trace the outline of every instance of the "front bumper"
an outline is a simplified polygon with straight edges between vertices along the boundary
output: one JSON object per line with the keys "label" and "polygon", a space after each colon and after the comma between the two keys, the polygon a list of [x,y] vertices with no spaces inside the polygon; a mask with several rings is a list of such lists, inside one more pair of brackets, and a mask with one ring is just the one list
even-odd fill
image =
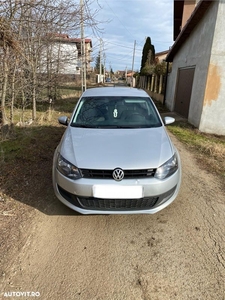
{"label": "front bumper", "polygon": [[[160,180],[154,178],[134,179],[128,179],[117,182],[112,179],[89,179],[83,178],[76,180],[71,180],[62,175],[53,165],[53,183],[55,194],[60,201],[70,208],[80,213],[85,214],[152,214],[161,210],[174,201],[178,194],[181,182],[181,173],[180,162],[178,171],[168,178]],[[130,187],[141,187],[142,195],[140,198],[134,197],[125,198],[123,195],[110,198],[110,195],[107,195],[107,199],[100,197],[96,197],[94,194],[94,186],[110,187],[115,190],[118,187],[125,187],[126,189]]]}

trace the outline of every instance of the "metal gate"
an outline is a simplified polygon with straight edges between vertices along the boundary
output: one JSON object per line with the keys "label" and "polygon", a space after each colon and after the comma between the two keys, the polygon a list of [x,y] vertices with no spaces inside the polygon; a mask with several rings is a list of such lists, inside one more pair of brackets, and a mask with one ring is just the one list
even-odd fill
{"label": "metal gate", "polygon": [[190,102],[194,75],[195,69],[195,67],[189,67],[191,68],[179,69],[178,72],[178,76],[176,92],[175,99],[175,104],[174,111],[178,113],[186,118],[188,118]]}

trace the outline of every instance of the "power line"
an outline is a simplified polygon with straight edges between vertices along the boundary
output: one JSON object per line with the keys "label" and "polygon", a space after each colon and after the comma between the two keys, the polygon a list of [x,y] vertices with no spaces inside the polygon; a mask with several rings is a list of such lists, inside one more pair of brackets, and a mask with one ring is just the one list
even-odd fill
{"label": "power line", "polygon": [[132,35],[129,31],[124,25],[124,22],[121,21],[117,15],[116,13],[115,15],[115,13],[108,3],[108,2],[109,1],[105,0],[105,2],[109,8],[113,13],[115,16],[119,21],[124,28],[131,37]]}

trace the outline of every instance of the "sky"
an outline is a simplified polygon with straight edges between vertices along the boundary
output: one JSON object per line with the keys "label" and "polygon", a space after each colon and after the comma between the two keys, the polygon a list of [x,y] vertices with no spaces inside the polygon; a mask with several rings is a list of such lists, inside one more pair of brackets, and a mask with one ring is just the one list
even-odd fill
{"label": "sky", "polygon": [[[132,65],[134,71],[140,71],[143,46],[147,37],[151,37],[151,44],[155,46],[155,53],[167,50],[173,45],[173,0],[95,0],[90,6],[90,11],[99,10],[95,18],[100,22],[98,25],[99,31],[88,28],[84,28],[84,34],[86,38],[91,38],[93,49],[92,55],[93,59],[92,66],[95,66],[95,59],[102,48],[102,60],[105,64],[106,71],[112,69],[114,72],[120,70],[132,70]],[[134,57],[134,66],[133,64]]]}

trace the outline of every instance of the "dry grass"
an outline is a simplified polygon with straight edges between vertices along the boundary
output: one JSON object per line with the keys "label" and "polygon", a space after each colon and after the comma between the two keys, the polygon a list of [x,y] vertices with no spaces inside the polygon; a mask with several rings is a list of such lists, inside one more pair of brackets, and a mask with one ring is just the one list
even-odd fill
{"label": "dry grass", "polygon": [[219,136],[201,133],[200,131],[193,127],[189,124],[185,122],[176,122],[174,125],[168,126],[168,129],[182,142],[190,149],[195,153],[197,158],[203,168],[204,167],[208,171],[219,175],[225,178],[225,136]]}
{"label": "dry grass", "polygon": [[222,143],[218,143],[209,141],[204,141],[204,144],[203,142],[201,143],[200,144],[202,151],[207,155],[212,156],[210,157],[215,157],[219,159],[224,160],[225,163],[225,147]]}
{"label": "dry grass", "polygon": [[[201,167],[212,173],[219,175],[224,181],[225,177],[225,136],[221,136],[210,134],[206,134],[201,132],[189,123],[185,121],[176,122],[167,127],[170,131],[195,154],[198,161]],[[165,106],[158,101],[154,101],[160,113],[169,112]]]}

